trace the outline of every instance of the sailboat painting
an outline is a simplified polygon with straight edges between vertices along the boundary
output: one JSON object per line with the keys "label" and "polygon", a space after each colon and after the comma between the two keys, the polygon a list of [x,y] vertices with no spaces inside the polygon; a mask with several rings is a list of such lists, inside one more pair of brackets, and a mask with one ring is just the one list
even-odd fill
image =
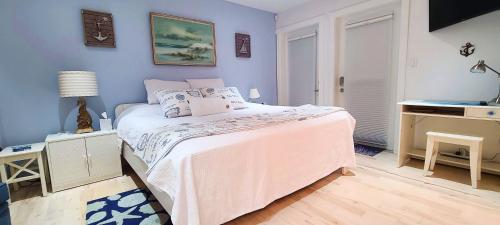
{"label": "sailboat painting", "polygon": [[236,57],[245,58],[251,58],[251,42],[250,35],[246,34],[237,33],[236,32],[235,37]]}
{"label": "sailboat painting", "polygon": [[216,66],[216,49],[215,32],[214,23],[174,16],[158,13],[150,13],[151,26],[154,63],[158,65],[175,65],[198,66]]}

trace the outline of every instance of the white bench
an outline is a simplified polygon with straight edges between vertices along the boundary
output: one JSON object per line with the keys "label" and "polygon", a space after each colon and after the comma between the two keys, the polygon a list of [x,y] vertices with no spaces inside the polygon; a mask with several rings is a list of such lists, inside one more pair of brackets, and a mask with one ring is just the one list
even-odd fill
{"label": "white bench", "polygon": [[445,143],[461,145],[468,146],[470,147],[470,160],[471,182],[473,188],[477,188],[477,181],[482,179],[481,178],[482,146],[484,138],[480,137],[467,136],[463,135],[451,134],[435,132],[427,132],[427,144],[425,160],[424,169],[424,176],[427,176],[429,170],[433,170],[436,162],[437,156],[439,149],[439,143]]}

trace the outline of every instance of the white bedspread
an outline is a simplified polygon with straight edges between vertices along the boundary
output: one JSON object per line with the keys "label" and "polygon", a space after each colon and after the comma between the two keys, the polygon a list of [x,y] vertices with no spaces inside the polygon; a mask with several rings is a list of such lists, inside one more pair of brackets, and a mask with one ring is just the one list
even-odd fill
{"label": "white bedspread", "polygon": [[[175,225],[220,224],[247,213],[264,207],[273,201],[300,189],[326,176],[341,167],[355,167],[355,161],[352,136],[355,122],[348,112],[340,112],[309,120],[292,122],[276,126],[241,132],[191,139],[178,144],[170,154],[160,161],[147,178],[148,182],[169,194],[174,201],[171,218]],[[249,115],[257,113],[281,111],[283,107],[249,104],[249,108],[235,111],[228,114],[220,114],[203,117],[188,117],[165,119],[158,105],[139,105],[126,110],[117,120],[118,135],[133,147],[142,134],[149,130],[166,125],[223,118],[229,115]]]}

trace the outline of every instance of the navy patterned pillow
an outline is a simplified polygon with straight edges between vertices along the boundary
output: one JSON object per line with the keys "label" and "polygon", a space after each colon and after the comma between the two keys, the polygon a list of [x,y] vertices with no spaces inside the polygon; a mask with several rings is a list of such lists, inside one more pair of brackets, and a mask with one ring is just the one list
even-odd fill
{"label": "navy patterned pillow", "polygon": [[189,105],[189,100],[192,98],[202,98],[202,95],[199,89],[190,89],[188,90],[180,91],[164,90],[156,91],[155,93],[160,103],[160,106],[164,113],[166,118],[173,118],[185,116],[191,116],[191,111]]}

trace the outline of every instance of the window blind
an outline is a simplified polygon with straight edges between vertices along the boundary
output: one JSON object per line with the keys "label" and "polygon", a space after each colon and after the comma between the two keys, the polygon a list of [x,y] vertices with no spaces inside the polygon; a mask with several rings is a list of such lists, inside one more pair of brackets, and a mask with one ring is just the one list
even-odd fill
{"label": "window blind", "polygon": [[354,136],[355,142],[367,144],[379,147],[387,147],[389,124],[391,83],[390,81],[392,65],[392,30],[393,22],[392,17],[387,17],[382,20],[374,20],[374,22],[352,26],[346,30],[345,73],[345,97],[346,107],[357,121]]}

